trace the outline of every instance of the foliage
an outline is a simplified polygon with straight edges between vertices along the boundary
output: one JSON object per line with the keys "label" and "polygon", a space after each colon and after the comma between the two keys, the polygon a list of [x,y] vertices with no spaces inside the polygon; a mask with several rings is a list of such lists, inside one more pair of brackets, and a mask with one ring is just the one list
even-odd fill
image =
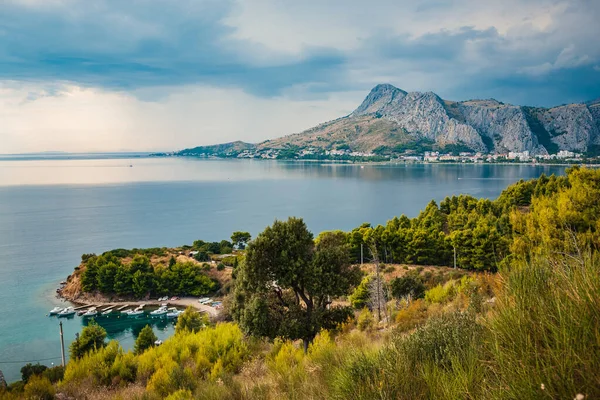
{"label": "foliage", "polygon": [[206,315],[200,313],[191,306],[188,306],[184,312],[178,317],[176,328],[176,332],[182,332],[186,331],[193,332],[197,332],[203,328],[208,325],[208,319]]}
{"label": "foliage", "polygon": [[48,369],[48,367],[44,365],[38,364],[40,363],[35,364],[27,363],[26,365],[22,367],[20,371],[21,372],[22,382],[27,383],[30,377],[40,375],[46,370]]}
{"label": "foliage", "polygon": [[80,358],[91,350],[96,350],[105,346],[105,341],[107,333],[105,329],[97,324],[94,320],[91,320],[88,326],[84,327],[80,336],[76,340],[71,343],[70,350],[71,359],[76,359]]}
{"label": "foliage", "polygon": [[407,274],[402,277],[394,278],[390,283],[390,288],[392,296],[398,299],[404,298],[409,296],[413,299],[423,298],[425,294],[425,286],[419,276],[414,274]]}
{"label": "foliage", "polygon": [[305,349],[322,328],[332,328],[347,318],[349,312],[340,306],[330,306],[333,298],[347,294],[356,283],[359,276],[358,268],[352,267],[349,261],[345,234],[341,232],[325,232],[315,240],[301,219],[289,218],[286,222],[276,221],[247,246],[245,261],[238,269],[234,299],[235,303],[233,316],[245,330],[255,335],[273,338],[280,337],[303,340]]}
{"label": "foliage", "polygon": [[[588,398],[599,398],[600,388],[597,379],[597,372],[600,368],[600,260],[598,252],[585,252],[580,256],[569,256],[537,257],[528,264],[513,264],[512,268],[504,273],[504,287],[488,326],[492,334],[490,348],[496,380],[492,393],[495,397],[516,398],[573,398],[578,393],[583,393]],[[539,387],[542,383],[545,388],[543,392]]]}
{"label": "foliage", "polygon": [[371,293],[370,290],[370,283],[372,279],[372,275],[368,275],[362,279],[360,283],[354,290],[348,299],[352,307],[356,309],[362,309],[369,306]]}
{"label": "foliage", "polygon": [[50,381],[46,377],[32,376],[27,383],[24,388],[24,395],[26,399],[49,400],[53,400],[56,392],[54,387]]}
{"label": "foliage", "polygon": [[218,272],[219,271],[223,271],[225,268],[225,264],[221,262],[219,263],[218,263],[216,268]]}
{"label": "foliage", "polygon": [[357,319],[357,326],[361,331],[370,330],[374,327],[375,321],[372,312],[366,307],[361,310],[361,311]]}
{"label": "foliage", "polygon": [[251,236],[249,232],[234,231],[231,236],[231,240],[234,246],[240,250],[244,250],[246,246],[251,239]]}
{"label": "foliage", "polygon": [[150,325],[146,325],[140,332],[135,342],[134,349],[134,354],[140,354],[144,352],[148,348],[152,347],[157,340],[157,338],[152,329]]}
{"label": "foliage", "polygon": [[432,303],[444,303],[452,299],[456,293],[455,281],[450,280],[443,285],[439,284],[431,289],[427,290],[425,293],[425,301]]}
{"label": "foliage", "polygon": [[180,263],[171,258],[168,267],[152,267],[149,260],[146,256],[136,255],[128,266],[112,255],[102,256],[89,259],[82,273],[82,280],[83,290],[88,292],[96,290],[108,294],[127,295],[140,298],[150,294],[175,294],[199,296],[218,289],[218,284],[205,275],[201,267],[191,262]]}

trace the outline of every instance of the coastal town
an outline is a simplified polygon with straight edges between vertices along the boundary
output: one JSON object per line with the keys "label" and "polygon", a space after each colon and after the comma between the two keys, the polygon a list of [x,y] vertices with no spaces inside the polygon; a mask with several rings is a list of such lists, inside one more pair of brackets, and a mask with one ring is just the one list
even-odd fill
{"label": "coastal town", "polygon": [[254,159],[275,160],[324,160],[354,162],[372,162],[435,163],[543,163],[578,164],[582,163],[593,164],[600,163],[600,157],[564,150],[559,151],[555,154],[533,154],[529,151],[497,153],[488,153],[464,151],[407,151],[401,153],[383,154],[379,152],[367,152],[353,151],[349,149],[326,150],[319,148],[310,147],[305,149],[248,149],[241,151],[230,150],[225,152],[183,152],[157,154],[153,156],[180,156],[187,157],[220,158]]}

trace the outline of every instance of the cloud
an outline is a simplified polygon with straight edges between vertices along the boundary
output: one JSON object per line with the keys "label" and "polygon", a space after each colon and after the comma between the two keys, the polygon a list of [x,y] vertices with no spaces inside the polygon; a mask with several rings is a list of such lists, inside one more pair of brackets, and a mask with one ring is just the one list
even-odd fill
{"label": "cloud", "polygon": [[[362,93],[330,93],[325,97],[308,101],[295,99],[293,95],[282,95],[274,97],[256,97],[240,89],[222,88],[198,85],[137,89],[131,93],[68,85],[49,87],[13,82],[0,85],[0,137],[2,141],[2,154],[53,150],[70,151],[102,151],[129,150],[166,151],[188,147],[238,140],[255,141],[301,131],[321,122],[346,113],[361,99]],[[145,101],[148,92],[162,92],[160,101]]]}
{"label": "cloud", "polygon": [[[124,149],[131,143],[143,143],[149,149],[162,149],[168,144],[158,132],[181,131],[176,147],[240,138],[254,141],[292,132],[350,112],[374,84],[389,82],[406,90],[433,91],[448,99],[492,97],[508,102],[546,106],[595,98],[600,94],[600,47],[596,44],[600,33],[600,2],[588,0],[510,0],[491,2],[476,0],[379,0],[372,2],[353,0],[181,0],[176,2],[165,0],[6,0],[0,3],[0,84],[8,93],[0,105],[0,116],[12,122],[0,126],[2,138],[10,136],[15,148],[86,146],[85,138],[95,141],[103,131],[117,131],[124,138],[111,137],[107,142]],[[187,117],[179,108],[214,121],[211,129],[197,129],[194,125],[203,125],[199,118]],[[34,113],[44,116],[44,124],[38,126],[25,117]],[[35,128],[47,136],[33,140]],[[85,111],[74,99],[87,102],[89,109]],[[148,140],[140,140],[139,131],[148,132]],[[84,129],[87,135],[67,134]],[[216,116],[224,119],[219,129]],[[68,121],[77,121],[78,130]]]}

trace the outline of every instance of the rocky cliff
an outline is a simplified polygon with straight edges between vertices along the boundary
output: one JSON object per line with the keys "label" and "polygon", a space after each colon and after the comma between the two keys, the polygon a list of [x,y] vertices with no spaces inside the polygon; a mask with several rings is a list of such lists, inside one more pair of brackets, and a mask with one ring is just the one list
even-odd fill
{"label": "rocky cliff", "polygon": [[572,104],[549,108],[529,107],[506,104],[493,99],[485,100],[452,101],[444,100],[432,92],[407,92],[388,84],[380,84],[373,88],[358,108],[347,116],[317,126],[306,131],[253,145],[239,142],[193,149],[210,152],[215,149],[250,150],[316,148],[331,150],[342,148],[359,152],[399,152],[409,149],[470,149],[475,151],[500,153],[528,151],[532,154],[552,154],[562,150],[584,153],[600,146],[600,99],[583,104]]}

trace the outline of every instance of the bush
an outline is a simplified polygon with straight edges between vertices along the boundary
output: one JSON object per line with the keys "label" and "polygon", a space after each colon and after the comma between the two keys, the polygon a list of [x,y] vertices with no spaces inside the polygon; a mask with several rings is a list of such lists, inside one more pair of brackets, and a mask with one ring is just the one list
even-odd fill
{"label": "bush", "polygon": [[179,316],[176,326],[176,332],[182,332],[186,331],[193,332],[197,332],[204,327],[208,325],[208,317],[204,314],[200,314],[196,309],[189,305],[184,312]]}
{"label": "bush", "polygon": [[439,284],[433,288],[425,292],[425,300],[431,303],[445,303],[453,298],[456,292],[454,281],[449,281],[443,285]]}
{"label": "bush", "polygon": [[216,271],[223,271],[225,268],[225,264],[221,262],[221,263],[218,264],[216,269],[218,270]]}
{"label": "bush", "polygon": [[425,287],[420,278],[412,274],[407,274],[407,275],[393,279],[390,283],[391,292],[393,297],[400,299],[409,296],[413,299],[423,298],[425,293]]}
{"label": "bush", "polygon": [[370,292],[369,287],[372,276],[367,276],[362,279],[361,283],[360,283],[349,297],[350,302],[352,307],[356,309],[362,309],[368,305],[370,300]]}
{"label": "bush", "polygon": [[427,306],[423,300],[419,299],[415,301],[413,301],[404,308],[398,311],[395,320],[397,324],[397,332],[403,332],[412,329],[424,323],[427,319],[428,315],[427,310]]}
{"label": "bush", "polygon": [[48,367],[44,365],[38,364],[40,363],[34,364],[29,363],[24,366],[20,370],[23,383],[27,383],[30,377],[40,375],[46,370],[48,369]]}
{"label": "bush", "polygon": [[373,315],[369,309],[365,307],[361,311],[358,317],[357,322],[357,327],[362,331],[371,330],[373,327],[375,322],[374,319]]}
{"label": "bush", "polygon": [[25,398],[30,399],[49,400],[53,400],[56,392],[54,387],[48,379],[44,377],[32,376],[27,383],[24,388],[24,392]]}
{"label": "bush", "polygon": [[[490,350],[496,366],[497,381],[492,394],[497,396],[501,393],[507,398],[573,398],[578,393],[582,393],[589,399],[600,397],[600,387],[598,383],[598,372],[600,368],[600,272],[600,255],[596,253],[577,257],[567,256],[563,257],[555,256],[553,260],[541,258],[522,266],[514,265],[512,269],[504,273],[505,287],[497,298],[495,310],[488,324],[492,332]],[[539,388],[542,383],[545,387],[544,392]]]}
{"label": "bush", "polygon": [[65,370],[64,366],[59,365],[51,368],[46,369],[42,374],[42,376],[48,379],[53,384],[58,382],[62,380],[64,376]]}
{"label": "bush", "polygon": [[157,338],[152,329],[150,325],[146,325],[140,332],[135,342],[134,351],[135,354],[141,354],[147,349],[153,346],[157,339]]}

